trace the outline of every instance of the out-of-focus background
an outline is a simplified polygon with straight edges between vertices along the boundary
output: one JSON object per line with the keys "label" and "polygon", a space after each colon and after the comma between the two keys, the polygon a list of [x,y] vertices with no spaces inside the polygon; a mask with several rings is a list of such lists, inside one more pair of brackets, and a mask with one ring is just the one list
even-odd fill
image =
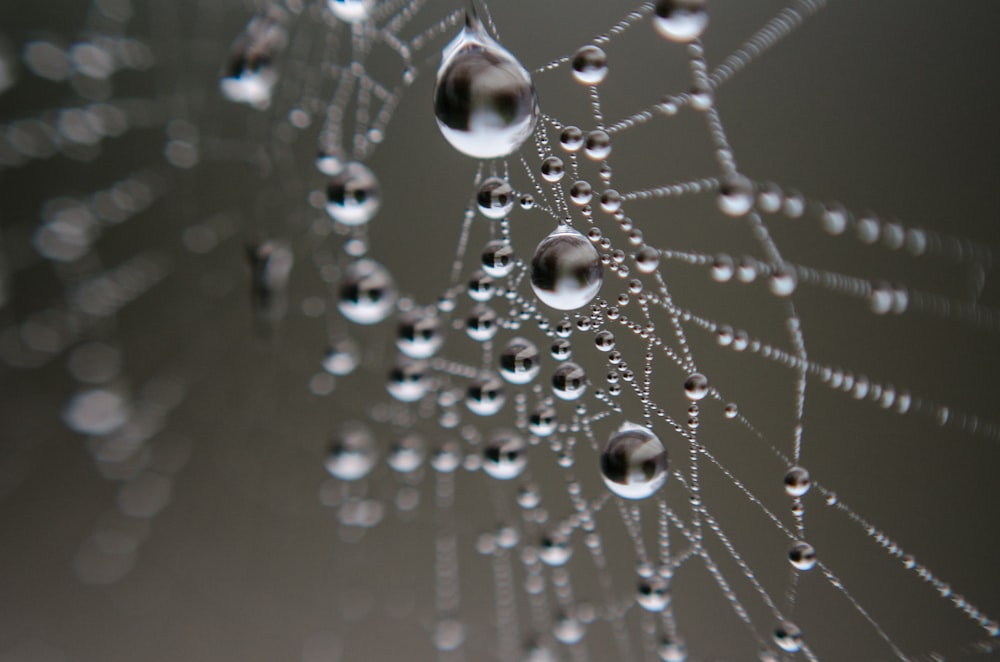
{"label": "out-of-focus background", "polygon": [[[579,645],[560,644],[532,614],[520,552],[538,541],[516,502],[517,481],[502,484],[475,470],[456,473],[454,508],[435,507],[436,474],[429,466],[404,477],[381,464],[363,483],[337,483],[322,467],[329,443],[347,421],[363,421],[373,429],[382,456],[407,429],[421,434],[429,447],[515,425],[514,394],[494,421],[463,413],[455,430],[393,402],[383,386],[394,356],[394,318],[372,328],[351,326],[335,312],[344,241],[315,199],[326,181],[313,164],[326,107],[361,38],[328,16],[324,2],[289,2],[289,44],[276,63],[281,77],[266,110],[224,100],[217,85],[234,41],[261,7],[245,2],[105,0],[37,3],[12,0],[0,11],[0,660],[271,660],[492,659],[541,641],[560,659],[618,659],[607,614],[634,598],[636,556],[614,500],[597,517],[614,593],[603,591],[579,531],[569,571],[575,607],[598,614]],[[919,257],[824,232],[815,217],[764,216],[787,261],[942,295],[935,312],[874,315],[868,301],[803,282],[793,295],[809,358],[901,387],[949,412],[899,415],[810,379],[805,397],[803,460],[816,480],[951,586],[952,594],[930,585],[814,491],[806,502],[808,537],[857,602],[854,606],[817,571],[799,579],[794,619],[819,659],[893,659],[882,632],[911,659],[989,659],[988,635],[952,603],[958,593],[992,619],[1000,613],[1000,576],[995,565],[998,433],[987,429],[1000,394],[996,282],[987,253],[998,241],[996,202],[1000,57],[992,46],[1000,7],[986,0],[951,6],[923,2],[835,0],[716,90],[715,103],[742,173],[807,195],[943,236],[939,256]],[[449,25],[413,58],[416,72],[368,163],[382,186],[382,208],[370,224],[369,255],[389,268],[403,292],[422,305],[435,303],[447,286],[478,163],[451,150],[435,127],[431,99],[439,51],[458,28]],[[712,336],[689,331],[700,368],[734,401],[767,443],[706,408],[700,439],[758,499],[791,523],[780,482],[785,470],[767,444],[790,455],[795,409],[793,370],[717,346]],[[488,3],[500,40],[534,75],[542,111],[566,124],[592,125],[590,99],[566,68],[536,70],[607,32],[634,4],[548,1]],[[717,540],[712,549],[755,625],[743,625],[702,563],[685,565],[674,579],[672,608],[692,660],[753,660],[773,629],[772,616]],[[683,108],[614,137],[615,186],[623,192],[719,175],[703,113]],[[659,37],[645,20],[605,45],[610,71],[600,90],[604,117],[615,121],[691,88],[686,50]],[[747,223],[724,217],[709,194],[633,202],[627,212],[651,244],[666,249],[763,257]],[[660,270],[679,305],[788,348],[784,306],[765,287],[714,283],[706,270],[664,261]],[[788,589],[787,539],[726,476],[704,465],[702,497],[760,583],[780,603]],[[712,0],[704,47],[710,71],[787,5],[779,1]],[[264,313],[253,308],[247,247],[271,240],[295,255],[288,283]],[[566,476],[544,443],[530,449],[529,469],[554,520],[571,515]],[[464,644],[459,653],[439,652],[442,582],[458,576]],[[525,259],[555,223],[541,211],[514,209],[510,221],[515,251]],[[347,336],[357,342],[361,363],[353,375],[330,375],[320,366],[328,344]],[[651,376],[661,406],[683,415],[682,371],[663,362]],[[392,89],[403,77],[398,56],[377,41],[365,66]],[[402,33],[408,39],[437,24],[462,4],[429,0]],[[573,471],[592,500],[602,494],[596,455],[582,442]],[[480,554],[476,545],[505,525],[521,533],[522,543],[507,557]],[[635,657],[655,659],[643,618],[635,606],[625,620]],[[608,368],[583,334],[573,353],[598,389]],[[442,356],[475,364],[483,351],[450,327]],[[462,269],[464,280],[490,230],[477,218]],[[684,471],[688,447],[661,432],[676,468]],[[685,518],[687,493],[672,481],[664,494]],[[509,160],[514,188],[531,190],[522,164]],[[503,622],[506,589],[518,607],[513,631]],[[655,542],[656,510],[643,507],[648,546]],[[644,347],[622,340],[621,350],[638,368]],[[622,421],[613,416],[594,427],[601,441]],[[455,532],[454,558],[441,548],[442,530]],[[626,287],[620,280],[604,285],[606,298]],[[536,172],[538,158],[529,145],[523,157]],[[543,387],[555,362],[543,356]],[[389,2],[384,21],[406,3]],[[471,306],[461,294],[456,320]]]}

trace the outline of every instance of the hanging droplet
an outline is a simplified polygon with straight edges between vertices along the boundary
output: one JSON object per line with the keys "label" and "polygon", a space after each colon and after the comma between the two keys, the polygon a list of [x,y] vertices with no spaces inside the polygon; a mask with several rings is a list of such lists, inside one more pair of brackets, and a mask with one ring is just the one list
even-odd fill
{"label": "hanging droplet", "polygon": [[593,194],[593,190],[591,185],[589,182],[580,180],[576,182],[571,186],[569,194],[572,202],[578,205],[586,205],[591,201]]}
{"label": "hanging droplet", "polygon": [[506,241],[499,239],[489,241],[484,247],[481,256],[483,270],[490,276],[497,278],[501,278],[510,274],[515,265],[515,258],[512,246]]}
{"label": "hanging droplet", "polygon": [[482,270],[476,270],[469,279],[467,292],[474,301],[481,302],[487,302],[494,296],[495,288],[493,278],[489,276]]}
{"label": "hanging droplet", "polygon": [[368,19],[377,0],[327,0],[327,5],[332,14],[341,21],[348,22],[359,22]]}
{"label": "hanging droplet", "polygon": [[323,174],[331,177],[339,174],[344,168],[344,164],[338,155],[322,152],[317,155],[315,163],[317,169]]}
{"label": "hanging droplet", "polygon": [[507,181],[498,177],[489,177],[481,184],[476,197],[478,209],[483,216],[490,219],[498,220],[507,216],[513,208],[515,201],[514,191]]}
{"label": "hanging droplet", "polygon": [[557,427],[557,413],[554,407],[546,404],[540,404],[532,413],[529,418],[529,431],[533,434],[540,437],[549,436],[555,432]]}
{"label": "hanging droplet", "polygon": [[786,652],[793,653],[800,651],[803,643],[801,630],[793,623],[787,621],[780,624],[775,630],[773,636],[774,641],[780,648]]}
{"label": "hanging droplet", "polygon": [[558,157],[554,156],[550,156],[544,159],[540,167],[540,173],[543,179],[548,182],[553,183],[560,181],[564,175],[564,162]]}
{"label": "hanging droplet", "polygon": [[590,86],[600,84],[606,77],[608,72],[607,57],[605,52],[599,47],[592,45],[587,45],[577,51],[572,60],[573,77],[582,84]]}
{"label": "hanging droplet", "polygon": [[571,153],[579,151],[584,146],[584,135],[581,129],[575,126],[568,126],[560,133],[560,143],[564,150]]}
{"label": "hanging droplet", "polygon": [[770,291],[776,296],[786,297],[791,295],[796,290],[798,282],[798,278],[796,270],[787,264],[783,264],[774,270],[770,277],[768,284]]}
{"label": "hanging droplet", "polygon": [[639,272],[647,274],[655,272],[659,265],[659,251],[652,247],[648,246],[644,246],[636,252],[635,259],[636,267]]}
{"label": "hanging droplet", "polygon": [[478,342],[484,342],[491,339],[496,335],[498,328],[496,312],[490,307],[483,305],[477,305],[470,312],[466,319],[466,331],[468,336],[472,339]]}
{"label": "hanging droplet", "polygon": [[566,564],[572,556],[573,552],[570,538],[566,533],[559,529],[555,529],[545,534],[541,539],[538,552],[538,557],[544,563],[550,566],[561,566]]}
{"label": "hanging droplet", "polygon": [[572,345],[570,341],[564,338],[557,338],[550,347],[550,352],[553,358],[559,361],[564,361],[570,358],[572,354]]}
{"label": "hanging droplet", "polygon": [[427,376],[428,367],[426,362],[402,357],[390,372],[387,387],[390,394],[397,400],[403,402],[414,402],[423,398],[428,392],[430,385]]}
{"label": "hanging droplet", "polygon": [[654,26],[659,34],[665,38],[673,41],[685,43],[693,41],[702,35],[708,24],[707,0],[660,0],[656,6],[654,16]]}
{"label": "hanging droplet", "polygon": [[562,615],[556,622],[553,629],[553,633],[556,639],[562,643],[568,645],[572,645],[581,641],[586,633],[586,629],[579,619],[566,615]]}
{"label": "hanging droplet", "polygon": [[347,268],[341,286],[338,307],[345,318],[358,324],[371,325],[383,321],[393,309],[398,295],[393,279],[385,267],[370,259],[366,258],[355,262]]}
{"label": "hanging droplet", "polygon": [[527,447],[522,438],[513,431],[503,430],[495,433],[483,449],[483,470],[491,477],[502,480],[508,480],[518,477],[525,469],[527,462]]}
{"label": "hanging droplet", "polygon": [[423,461],[425,452],[424,443],[420,436],[413,434],[409,434],[400,439],[393,448],[387,460],[390,467],[400,473],[410,473],[419,469]]}
{"label": "hanging droplet", "polygon": [[455,149],[471,157],[485,159],[505,156],[517,150],[534,131],[538,115],[537,96],[529,73],[516,58],[493,39],[471,8],[466,14],[466,25],[460,34],[445,47],[435,83],[434,106],[438,126],[444,136]]}
{"label": "hanging droplet", "polygon": [[809,473],[806,469],[796,466],[789,469],[784,478],[785,491],[789,496],[796,497],[800,497],[807,493],[811,486],[811,478]]}
{"label": "hanging droplet", "polygon": [[444,339],[439,318],[435,313],[421,310],[417,310],[406,314],[399,323],[396,343],[401,352],[412,358],[423,359],[431,357],[441,346]]}
{"label": "hanging droplet", "polygon": [[652,612],[660,612],[664,611],[671,601],[671,596],[667,580],[658,575],[653,575],[649,577],[641,579],[638,585],[636,599],[637,603],[646,610]]}
{"label": "hanging droplet", "polygon": [[442,473],[449,473],[453,472],[461,465],[462,457],[460,446],[455,441],[446,441],[443,445],[436,450],[432,456],[430,462],[435,471]]}
{"label": "hanging droplet", "polygon": [[495,372],[484,372],[469,383],[466,394],[466,406],[472,412],[481,416],[493,416],[501,410],[505,402],[505,392],[503,382]]}
{"label": "hanging droplet", "polygon": [[325,468],[332,476],[341,480],[359,480],[368,474],[376,463],[375,442],[369,431],[360,424],[351,424],[345,426],[339,433],[332,443],[325,464]]}
{"label": "hanging droplet", "polygon": [[709,394],[710,390],[710,386],[708,378],[704,375],[699,373],[692,373],[686,380],[684,384],[684,389],[686,397],[690,400],[695,401],[701,400]]}
{"label": "hanging droplet", "polygon": [[346,225],[355,226],[364,224],[371,220],[379,209],[380,199],[378,183],[372,171],[362,163],[351,161],[344,166],[341,171],[332,177],[328,182],[326,211],[334,220]]}
{"label": "hanging droplet", "polygon": [[804,571],[812,569],[816,564],[816,552],[814,547],[808,543],[804,542],[798,542],[789,550],[788,557],[790,562],[796,569]]}
{"label": "hanging droplet", "polygon": [[230,59],[223,77],[220,81],[220,88],[224,96],[231,101],[247,104],[260,109],[266,109],[270,105],[273,89],[279,77],[275,59],[287,46],[288,36],[284,23],[286,14],[282,9],[274,8],[268,12],[252,19],[247,25],[243,33],[233,44]]}
{"label": "hanging droplet", "polygon": [[561,225],[544,239],[537,247],[531,265],[531,286],[536,296],[546,305],[559,310],[575,310],[591,302],[603,285],[603,269],[598,252],[585,236],[569,226]]}
{"label": "hanging droplet", "polygon": [[735,217],[743,216],[752,209],[754,202],[754,190],[753,183],[746,177],[737,173],[725,175],[721,180],[719,186],[718,206],[723,213]]}
{"label": "hanging droplet", "polygon": [[668,478],[668,457],[667,452],[659,438],[647,428],[630,423],[626,423],[611,436],[600,458],[602,478],[609,489],[620,497],[631,499],[646,499],[661,488]]}
{"label": "hanging droplet", "polygon": [[354,371],[360,362],[360,351],[356,342],[349,338],[341,338],[334,342],[323,358],[322,365],[325,370],[331,374],[344,377]]}
{"label": "hanging droplet", "polygon": [[605,352],[610,352],[616,346],[616,340],[614,335],[611,331],[604,329],[597,333],[594,340],[596,348],[600,351]]}
{"label": "hanging droplet", "polygon": [[499,359],[501,376],[507,381],[513,384],[526,384],[532,381],[539,373],[541,366],[539,359],[540,354],[535,344],[530,341],[520,337],[515,337],[507,345],[501,353]]}
{"label": "hanging droplet", "polygon": [[605,159],[610,155],[611,149],[610,136],[604,131],[599,129],[590,132],[586,137],[584,149],[587,156],[591,159],[596,161]]}
{"label": "hanging droplet", "polygon": [[579,399],[586,389],[587,383],[585,372],[582,367],[574,363],[568,362],[559,366],[552,377],[553,393],[560,399],[569,401]]}
{"label": "hanging droplet", "polygon": [[687,648],[683,641],[677,641],[666,638],[661,641],[657,647],[657,654],[661,662],[687,662],[688,658]]}

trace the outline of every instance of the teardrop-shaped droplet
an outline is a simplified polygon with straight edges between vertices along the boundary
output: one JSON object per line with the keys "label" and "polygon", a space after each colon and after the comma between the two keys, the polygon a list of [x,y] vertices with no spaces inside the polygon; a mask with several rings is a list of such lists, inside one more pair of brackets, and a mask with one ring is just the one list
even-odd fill
{"label": "teardrop-shaped droplet", "polygon": [[502,480],[508,480],[518,477],[524,470],[527,463],[527,446],[521,437],[514,432],[507,430],[502,430],[494,434],[483,450],[483,470],[491,477]]}
{"label": "teardrop-shaped droplet", "polygon": [[376,214],[380,205],[380,197],[377,179],[370,169],[362,163],[352,161],[348,163],[328,181],[326,212],[335,220],[343,224],[353,226],[365,224]]}
{"label": "teardrop-shaped droplet", "polygon": [[332,442],[329,453],[325,462],[325,467],[332,476],[341,480],[357,480],[367,475],[374,466],[376,459],[375,442],[368,429],[359,424],[352,424],[344,427]]}
{"label": "teardrop-shaped droplet", "polygon": [[489,36],[480,20],[474,13],[468,13],[465,28],[444,50],[435,83],[434,106],[438,126],[444,136],[455,149],[474,158],[493,158],[505,156],[517,150],[534,131],[538,113],[536,92],[529,73],[515,57]]}
{"label": "teardrop-shaped droplet", "polygon": [[598,252],[586,237],[571,227],[562,225],[541,241],[536,249],[531,266],[531,286],[536,296],[545,304],[559,310],[574,310],[588,304],[600,290],[603,282],[603,269]]}
{"label": "teardrop-shaped droplet", "polygon": [[512,188],[507,181],[499,177],[489,177],[481,184],[476,197],[478,208],[481,214],[487,218],[495,220],[501,219],[507,216],[513,208],[515,201],[515,196]]}
{"label": "teardrop-shaped droplet", "polygon": [[359,22],[368,19],[375,4],[376,0],[327,0],[327,5],[332,14],[341,21],[348,22]]}
{"label": "teardrop-shaped droplet", "polygon": [[359,324],[371,325],[383,321],[392,311],[398,295],[393,279],[385,267],[373,260],[365,258],[352,263],[346,271],[340,290],[339,310],[349,320]]}
{"label": "teardrop-shaped droplet", "polygon": [[516,337],[511,340],[501,353],[499,361],[500,365],[500,374],[504,379],[513,384],[526,384],[532,381],[540,371],[541,365],[539,359],[540,354],[536,345],[530,341],[520,337]]}
{"label": "teardrop-shaped droplet", "polygon": [[668,476],[668,457],[667,452],[659,438],[647,428],[627,422],[612,435],[600,458],[602,477],[607,487],[618,496],[629,499],[641,499],[648,498],[663,486]]}
{"label": "teardrop-shaped droplet", "polygon": [[270,105],[273,89],[278,79],[278,72],[275,60],[286,47],[289,38],[285,25],[285,12],[277,8],[251,19],[243,33],[234,43],[226,70],[220,82],[221,93],[229,100],[250,105],[264,110]]}
{"label": "teardrop-shaped droplet", "polygon": [[659,34],[668,40],[685,43],[693,41],[701,36],[708,24],[707,0],[660,0],[656,6],[654,16],[654,26]]}

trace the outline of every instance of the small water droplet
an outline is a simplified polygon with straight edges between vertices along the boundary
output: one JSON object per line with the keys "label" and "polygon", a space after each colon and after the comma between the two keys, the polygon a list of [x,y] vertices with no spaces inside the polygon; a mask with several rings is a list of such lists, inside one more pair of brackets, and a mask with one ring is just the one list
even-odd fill
{"label": "small water droplet", "polygon": [[515,200],[514,191],[507,181],[498,177],[488,177],[481,185],[477,193],[477,205],[480,212],[484,217],[495,220],[501,219],[507,216],[513,208]]}
{"label": "small water droplet", "polygon": [[483,269],[488,275],[494,278],[501,278],[510,274],[514,268],[515,264],[515,255],[512,247],[508,242],[500,239],[490,241],[485,245],[481,254]]}
{"label": "small water droplet", "polygon": [[399,323],[396,343],[399,350],[411,358],[420,359],[428,358],[437,352],[444,340],[440,320],[434,312],[416,310],[406,314]]}
{"label": "small water droplet", "polygon": [[338,307],[345,318],[358,324],[369,325],[376,324],[384,320],[394,308],[398,294],[391,275],[382,265],[366,257],[351,264],[346,271],[341,286]]}
{"label": "small water droplet", "polygon": [[477,415],[486,417],[494,415],[502,409],[506,399],[504,386],[503,382],[495,372],[484,372],[470,382],[466,392],[466,405],[469,410]]}
{"label": "small water droplet", "polygon": [[490,440],[483,449],[483,470],[491,477],[502,480],[509,480],[517,477],[523,472],[527,464],[527,447],[522,438],[512,431],[502,430],[493,434]]}
{"label": "small water droplet", "polygon": [[641,499],[648,498],[663,486],[668,476],[668,454],[660,440],[650,429],[627,422],[611,436],[601,456],[600,461],[602,477],[607,487],[618,496],[629,499]]}
{"label": "small water droplet", "polygon": [[346,481],[359,480],[368,474],[375,464],[376,460],[375,442],[369,431],[362,425],[356,423],[344,426],[332,442],[325,464],[325,468],[333,477]]}
{"label": "small water droplet", "polygon": [[591,302],[603,285],[603,269],[598,252],[582,234],[568,226],[560,226],[539,243],[531,263],[531,286],[536,296],[546,305],[559,310],[575,310]]}
{"label": "small water droplet", "polygon": [[501,353],[499,359],[501,376],[507,381],[513,384],[526,384],[532,381],[540,372],[541,366],[539,359],[540,354],[535,344],[530,341],[520,337],[516,337],[511,340]]}
{"label": "small water droplet", "polygon": [[786,621],[780,624],[775,630],[773,636],[774,641],[780,648],[786,652],[793,653],[800,651],[803,643],[801,630],[795,624]]}
{"label": "small water droplet", "polygon": [[798,542],[789,550],[788,555],[789,560],[793,567],[799,570],[806,571],[812,569],[816,564],[816,552],[814,547],[808,543],[804,542]]}
{"label": "small water droplet", "polygon": [[811,478],[809,473],[806,469],[796,466],[788,470],[784,478],[785,491],[789,496],[796,497],[800,497],[807,493],[811,486]]}
{"label": "small water droplet", "polygon": [[656,6],[654,14],[654,27],[661,36],[672,41],[685,43],[693,41],[702,35],[708,24],[707,0],[660,0]]}
{"label": "small water droplet", "polygon": [[350,161],[328,181],[327,188],[327,202],[325,208],[330,217],[345,225],[355,226],[364,224],[371,220],[377,212],[381,203],[378,183],[372,171],[362,163]]}
{"label": "small water droplet", "polygon": [[568,362],[559,366],[552,377],[553,393],[561,399],[569,401],[578,399],[586,389],[587,384],[585,371],[578,365],[574,363]]}
{"label": "small water droplet", "polygon": [[606,77],[608,72],[607,57],[602,49],[593,45],[588,45],[579,49],[573,57],[572,62],[573,77],[582,84],[590,86],[600,84]]}
{"label": "small water droplet", "polygon": [[720,182],[718,202],[719,209],[725,214],[736,217],[743,216],[752,209],[754,201],[754,190],[753,183],[746,177],[736,173],[725,175]]}
{"label": "small water droplet", "polygon": [[359,22],[368,19],[375,4],[376,0],[327,0],[327,5],[332,14],[341,21],[350,22]]}

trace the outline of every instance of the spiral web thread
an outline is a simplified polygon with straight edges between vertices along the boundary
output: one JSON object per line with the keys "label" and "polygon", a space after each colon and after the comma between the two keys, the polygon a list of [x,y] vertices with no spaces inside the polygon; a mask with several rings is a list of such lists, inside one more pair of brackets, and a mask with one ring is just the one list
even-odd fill
{"label": "spiral web thread", "polygon": [[[461,546],[473,546],[490,560],[496,654],[501,660],[546,653],[581,660],[600,656],[606,631],[616,659],[700,657],[696,647],[685,653],[681,593],[654,614],[636,605],[633,574],[623,582],[621,568],[667,585],[699,565],[762,657],[780,655],[773,632],[800,620],[798,595],[802,574],[818,575],[882,643],[876,657],[937,659],[938,653],[909,650],[904,634],[885,629],[836,572],[837,560],[822,554],[812,571],[792,571],[780,586],[760,577],[701,488],[706,473],[717,472],[787,546],[808,539],[806,513],[825,508],[852,525],[973,625],[979,637],[951,647],[962,653],[993,653],[998,623],[832,491],[835,480],[814,474],[810,493],[778,501],[716,455],[708,417],[719,419],[777,460],[773,484],[800,463],[809,444],[807,389],[828,389],[905,417],[920,418],[989,444],[1000,440],[997,423],[854,370],[812,359],[795,301],[815,291],[867,301],[872,315],[926,316],[996,334],[1000,313],[980,302],[993,256],[988,246],[815,200],[767,181],[753,182],[753,207],[733,222],[750,226],[759,259],[654,246],[660,267],[646,274],[636,269],[635,256],[645,246],[646,221],[628,216],[633,203],[699,196],[721,196],[741,172],[712,95],[825,7],[825,1],[802,0],[781,10],[720,64],[710,67],[699,40],[682,47],[689,67],[689,88],[620,119],[605,118],[600,85],[588,87],[591,127],[615,140],[688,111],[703,114],[718,173],[650,188],[617,191],[615,154],[590,160],[559,148],[558,137],[568,124],[543,109],[533,146],[508,159],[480,164],[468,190],[472,196],[487,175],[500,175],[533,200],[500,221],[484,221],[471,203],[463,215],[448,282],[434,308],[445,324],[445,348],[427,363],[426,396],[416,403],[373,406],[365,423],[399,437],[406,429],[456,431],[461,445],[437,451],[433,467],[400,474],[399,510],[427,509],[416,495],[431,487],[436,535],[433,570],[435,624],[431,637],[442,659],[460,659],[484,648],[463,618]],[[247,230],[238,216],[222,212],[186,229],[179,250],[147,249],[107,269],[96,251],[101,228],[128,222],[190,180],[204,162],[233,160],[254,165],[265,178],[276,175],[283,194],[301,201],[308,193],[294,176],[292,136],[320,117],[319,152],[342,161],[368,161],[391,130],[391,120],[408,89],[433,69],[438,46],[462,23],[462,10],[446,11],[426,23],[430,2],[399,0],[376,3],[369,20],[349,25],[335,21],[322,3],[289,2],[268,6],[259,16],[279,15],[288,44],[280,59],[320,63],[317,69],[285,67],[269,103],[248,112],[247,132],[275,137],[268,145],[222,138],[227,133],[210,117],[201,117],[194,90],[214,92],[214,81],[164,81],[145,98],[117,96],[4,124],[3,168],[26,169],[60,151],[85,163],[98,157],[101,141],[148,128],[167,133],[166,160],[130,173],[82,198],[49,200],[32,235],[36,252],[50,263],[67,301],[15,318],[4,334],[4,360],[19,369],[37,369],[85,339],[124,355],[113,321],[123,308],[180,271],[178,254],[210,255],[218,244]],[[184,445],[168,435],[170,412],[184,402],[184,378],[168,370],[126,396],[120,384],[77,392],[63,414],[71,428],[86,434],[103,477],[124,482],[118,509],[139,541],[148,535],[148,521],[168,503],[173,473],[183,466]],[[477,267],[477,226],[488,224],[489,234],[516,243],[520,216],[573,224],[598,246],[607,270],[604,287],[594,304],[564,318],[536,302],[530,293],[526,260],[495,285],[498,339],[480,342],[479,360],[448,351],[464,341],[465,280]],[[953,297],[786,260],[772,227],[798,219],[911,259],[970,274],[968,291]],[[509,401],[495,421],[469,419],[460,406],[470,380],[496,368],[503,339],[531,332],[541,347],[570,337],[574,357],[592,353],[587,394],[572,406],[553,401],[546,382],[555,360],[528,386],[505,385]],[[700,371],[699,348],[707,336],[725,352],[745,354],[792,374],[791,431],[779,437],[760,431],[714,381],[704,402],[686,401],[681,386],[686,376]],[[110,90],[89,90],[122,70],[152,67],[152,45],[160,62],[182,61],[163,38],[179,20],[172,10],[153,10],[150,45],[127,37],[128,3],[96,2],[87,15],[84,34],[118,64],[105,72],[76,51],[74,90],[83,99],[107,98]],[[256,244],[251,262],[258,313],[272,327],[284,318],[291,253],[309,252],[324,281],[337,284],[347,263],[368,253],[368,227],[333,226],[345,249],[334,257],[317,220],[305,241]],[[623,501],[583,475],[594,474],[607,434],[631,417],[657,432],[672,454],[669,487],[642,503]],[[664,274],[669,264],[710,275],[720,283],[767,281],[779,307],[785,339],[766,339],[727,321],[715,321],[675,298]],[[464,471],[477,472],[482,462],[479,447],[497,425],[516,428],[533,446],[516,501],[508,484],[478,485],[501,527],[472,540],[456,506],[461,496],[458,474],[443,468],[451,451]],[[360,486],[332,480],[321,488],[320,501],[337,510],[344,537],[356,542],[383,518],[383,507]],[[89,538],[74,561],[82,581],[110,584],[128,573],[135,556],[118,566],[96,563]],[[588,43],[610,46],[652,20],[653,3],[643,3]],[[561,530],[578,549],[566,567],[542,563],[536,543],[545,531]],[[401,78],[386,83],[367,72],[367,58],[380,46],[399,57]],[[528,418],[538,404],[558,406],[559,428],[550,438],[531,435]],[[6,241],[6,271],[13,276],[38,266],[36,256]],[[533,71],[540,90],[555,76],[569,76],[572,55],[564,55]],[[539,163],[554,154],[566,159],[566,176],[553,184],[539,178]],[[583,206],[568,199],[568,187],[577,179],[593,183],[594,201]],[[327,317],[332,342],[356,334],[333,310]],[[596,352],[592,335],[611,330],[620,346],[605,356]],[[334,378],[320,372],[308,384],[316,397],[334,393]],[[608,545],[610,516],[616,518],[630,549]],[[822,659],[806,629],[796,647],[807,660]],[[326,314],[322,297],[306,297],[301,306],[308,318]],[[566,512],[542,508],[562,490],[568,499]],[[216,15],[202,7],[210,21],[191,40],[209,39]],[[136,457],[151,447],[157,460],[136,469]],[[321,97],[322,79],[336,81],[331,98]],[[418,309],[406,295],[396,306],[402,313]],[[390,469],[381,466],[366,481],[385,481]],[[485,6],[485,23],[495,35],[499,30]],[[665,376],[654,382],[654,363]]]}

